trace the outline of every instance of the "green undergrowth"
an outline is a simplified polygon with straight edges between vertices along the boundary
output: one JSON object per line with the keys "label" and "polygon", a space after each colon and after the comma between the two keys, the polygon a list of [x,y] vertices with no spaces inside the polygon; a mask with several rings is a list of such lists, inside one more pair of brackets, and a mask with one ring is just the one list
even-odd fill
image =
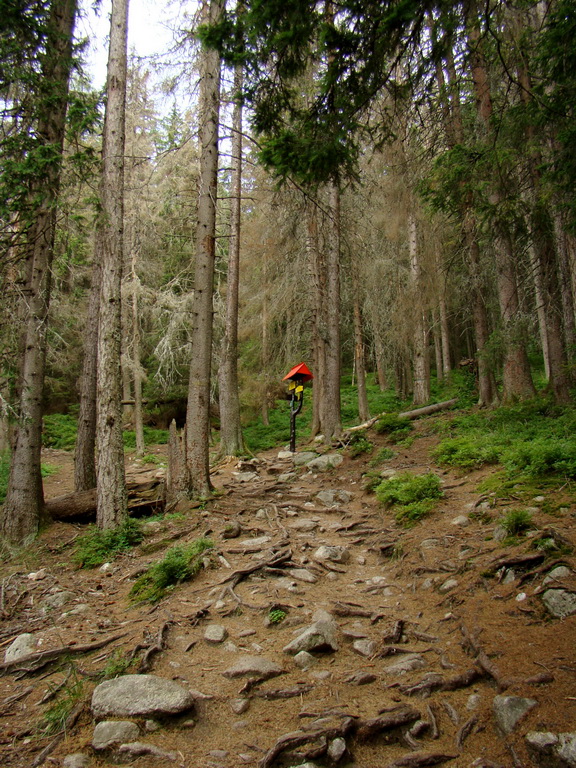
{"label": "green undergrowth", "polygon": [[44,736],[58,734],[66,730],[66,721],[82,697],[84,690],[84,685],[83,681],[74,675],[71,681],[67,683],[57,692],[54,692],[54,698],[52,703],[43,714],[42,723],[42,730]]}
{"label": "green undergrowth", "polygon": [[357,431],[359,432],[352,433],[348,442],[348,453],[351,458],[356,458],[362,455],[371,453],[375,445],[367,438],[365,431]]}
{"label": "green undergrowth", "polygon": [[[77,432],[77,418],[70,414],[51,414],[44,417],[43,422],[43,434],[42,438],[44,447],[70,451],[74,449]],[[144,445],[167,444],[169,435],[168,430],[158,429],[144,426]],[[124,448],[133,449],[137,446],[135,432],[131,430],[124,430],[123,435]]]}
{"label": "green undergrowth", "polygon": [[155,603],[162,599],[167,593],[180,583],[193,579],[203,566],[203,554],[214,546],[213,542],[206,538],[200,538],[190,544],[175,546],[167,551],[163,559],[151,565],[146,572],[136,580],[130,592],[131,599],[135,602],[146,602]]}
{"label": "green undergrowth", "polygon": [[433,473],[428,473],[420,475],[404,472],[382,481],[376,488],[375,493],[380,502],[394,511],[395,518],[398,523],[406,527],[410,527],[428,514],[435,506],[437,502],[443,495],[439,477]]}
{"label": "green undergrowth", "polygon": [[85,534],[78,539],[75,551],[71,560],[80,568],[93,568],[113,559],[120,554],[129,550],[140,543],[144,537],[141,525],[135,520],[129,518],[116,529],[102,530],[94,526]]}
{"label": "green undergrowth", "polygon": [[557,484],[576,479],[576,408],[555,406],[547,401],[537,400],[491,410],[466,413],[456,416],[450,424],[451,437],[444,439],[432,452],[433,458],[440,464],[469,470],[486,465],[502,465],[505,474],[499,479],[500,486],[524,484],[534,486],[535,491],[541,490],[543,481],[553,481]]}

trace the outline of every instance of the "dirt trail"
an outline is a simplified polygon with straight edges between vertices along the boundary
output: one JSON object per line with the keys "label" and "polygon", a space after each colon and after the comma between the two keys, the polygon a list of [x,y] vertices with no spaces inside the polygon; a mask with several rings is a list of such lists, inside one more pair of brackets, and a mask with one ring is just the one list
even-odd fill
{"label": "dirt trail", "polygon": [[[525,579],[526,572],[547,566],[538,560],[498,568],[498,562],[535,554],[529,538],[505,549],[493,536],[500,513],[476,490],[487,469],[464,474],[434,467],[429,451],[438,439],[428,433],[430,421],[421,420],[414,443],[377,469],[435,471],[442,477],[445,494],[437,509],[412,529],[400,528],[372,495],[363,490],[362,474],[369,470],[370,456],[346,457],[340,467],[314,473],[270,452],[239,468],[235,461],[219,467],[212,478],[222,494],[204,508],[192,510],[183,518],[150,524],[144,545],[113,562],[109,570],[77,571],[69,563],[73,542],[83,527],[60,523],[47,528],[28,560],[2,565],[2,648],[21,632],[33,632],[42,649],[88,643],[121,633],[125,636],[98,651],[73,657],[88,702],[69,732],[43,764],[61,766],[66,755],[84,752],[91,767],[117,764],[113,756],[96,754],[90,746],[94,725],[88,704],[99,673],[110,659],[140,647],[137,660],[161,638],[163,648],[150,656],[150,673],[175,680],[203,694],[193,715],[166,722],[151,733],[142,728],[141,740],[178,755],[174,762],[149,755],[135,758],[130,764],[154,768],[171,764],[197,768],[263,767],[281,736],[314,726],[327,731],[348,716],[354,725],[346,737],[348,752],[337,765],[359,768],[381,768],[412,755],[412,765],[444,764],[457,768],[475,765],[531,766],[523,738],[528,731],[574,731],[576,663],[574,657],[574,616],[561,620],[551,618],[541,602],[543,571]],[[0,676],[0,766],[28,768],[51,738],[38,738],[40,719],[53,702],[38,703],[71,673],[69,664],[48,666],[35,674]],[[202,571],[194,581],[181,585],[156,606],[130,606],[128,595],[134,576],[176,542],[191,541],[203,534],[216,543],[215,566]],[[319,608],[331,613],[338,625],[338,651],[316,652],[311,668],[301,670],[283,648],[308,626]],[[221,675],[243,652],[268,659],[285,669],[281,676],[252,685]],[[537,701],[510,734],[504,737],[495,724],[493,698],[503,693]],[[372,735],[357,725],[399,707],[417,709],[419,722]],[[53,450],[45,459],[61,469],[45,481],[47,497],[71,491],[71,458]],[[281,754],[269,765],[331,765],[316,742],[300,746],[300,757]],[[561,517],[534,512],[536,528],[552,528],[570,540],[573,521],[572,509]],[[344,562],[319,561],[315,554],[320,546],[345,547]],[[208,643],[203,636],[209,624],[223,625],[228,636],[221,643]],[[72,593],[66,606],[46,610],[45,599],[60,591]],[[328,508],[316,494],[328,490],[352,494]],[[287,616],[275,625],[268,621],[270,609],[282,610]],[[280,554],[287,553],[286,563],[255,568]],[[236,520],[242,528],[238,538],[228,538],[228,526]],[[438,762],[416,762],[419,754],[438,755]],[[294,568],[313,575],[314,581],[303,581]],[[142,472],[137,462],[128,461],[129,473]],[[28,578],[41,568],[47,569],[43,579]],[[576,586],[573,575],[563,585],[570,590]],[[408,671],[389,669],[403,661]],[[574,569],[573,556],[562,561]]]}

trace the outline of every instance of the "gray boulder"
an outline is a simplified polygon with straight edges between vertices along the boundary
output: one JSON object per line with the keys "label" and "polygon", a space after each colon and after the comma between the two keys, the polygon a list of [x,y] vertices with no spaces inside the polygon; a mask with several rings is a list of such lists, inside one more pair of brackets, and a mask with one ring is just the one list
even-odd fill
{"label": "gray boulder", "polygon": [[512,732],[521,718],[537,704],[537,700],[513,696],[499,695],[494,697],[493,704],[494,713],[497,724],[502,732],[507,735]]}
{"label": "gray boulder", "polygon": [[318,454],[314,452],[303,451],[305,452],[297,453],[293,454],[293,462],[295,466],[302,466],[315,459],[318,458]]}
{"label": "gray boulder", "polygon": [[164,714],[168,715],[181,713],[193,708],[195,700],[191,693],[182,686],[174,681],[152,675],[126,675],[121,677],[103,682],[94,690],[91,706],[94,716],[98,718],[113,717],[144,717]]}
{"label": "gray boulder", "polygon": [[346,547],[337,545],[335,546],[322,545],[314,552],[314,559],[318,561],[329,561],[337,563],[346,563],[350,558],[350,552]]}

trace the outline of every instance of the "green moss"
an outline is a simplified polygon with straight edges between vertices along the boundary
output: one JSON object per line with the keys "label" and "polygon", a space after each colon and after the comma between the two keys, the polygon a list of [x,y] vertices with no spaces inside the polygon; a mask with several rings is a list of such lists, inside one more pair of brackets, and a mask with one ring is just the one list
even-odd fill
{"label": "green moss", "polygon": [[440,478],[433,473],[429,473],[421,475],[414,475],[410,473],[402,473],[381,482],[376,489],[377,498],[388,507],[393,507],[396,521],[406,527],[412,526],[433,509],[436,503],[443,495],[440,484]]}
{"label": "green moss", "polygon": [[76,552],[72,555],[72,561],[81,568],[94,568],[114,558],[121,553],[127,551],[141,542],[144,536],[141,525],[136,521],[128,517],[120,526],[114,529],[102,530],[95,527],[77,540]]}
{"label": "green moss", "polygon": [[155,563],[141,576],[137,579],[130,591],[131,598],[137,602],[148,602],[155,603],[164,597],[167,592],[183,581],[191,580],[203,566],[202,554],[214,546],[212,542],[205,538],[201,538],[188,545],[180,545],[169,549],[162,560]]}

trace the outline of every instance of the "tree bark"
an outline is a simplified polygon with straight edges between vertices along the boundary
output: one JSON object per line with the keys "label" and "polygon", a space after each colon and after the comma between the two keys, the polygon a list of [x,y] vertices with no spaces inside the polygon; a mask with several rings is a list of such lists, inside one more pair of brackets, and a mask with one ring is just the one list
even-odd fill
{"label": "tree bark", "polygon": [[[238,319],[241,223],[242,161],[242,103],[238,100],[234,103],[232,137],[231,212],[227,286],[225,330],[223,339],[221,363],[219,373],[220,435],[220,454],[227,456],[238,456],[244,453],[245,449],[241,426],[238,375]],[[235,67],[234,84],[234,92],[239,94],[243,85],[243,68],[240,64]]]}
{"label": "tree bark", "polygon": [[76,491],[83,491],[96,487],[96,460],[95,453],[96,427],[97,361],[99,315],[101,282],[101,262],[96,258],[92,268],[92,282],[84,335],[84,352],[83,365],[80,383],[80,402],[74,460],[74,482]]}
{"label": "tree bark", "polygon": [[328,241],[326,251],[326,338],[325,361],[325,379],[321,407],[321,432],[324,436],[324,442],[329,443],[341,434],[341,409],[340,386],[341,367],[340,332],[340,192],[337,182],[332,182],[329,186],[329,209],[330,213]]}
{"label": "tree bark", "polygon": [[360,295],[359,279],[354,262],[352,268],[353,313],[354,321],[354,339],[355,361],[357,379],[358,407],[359,418],[366,421],[370,417],[368,405],[366,382],[365,348],[364,341],[364,327]]}
{"label": "tree bark", "polygon": [[[489,192],[489,201],[494,210],[494,225],[493,244],[497,274],[498,297],[503,329],[504,344],[503,383],[503,401],[508,401],[533,397],[535,393],[530,370],[523,331],[520,321],[520,308],[515,268],[515,256],[511,236],[506,225],[501,218],[498,210],[502,203],[502,193],[496,184]],[[493,130],[491,125],[492,111],[492,102],[486,61],[481,46],[480,34],[477,25],[477,18],[472,18],[471,6],[467,8],[468,43],[471,55],[471,71],[477,112],[487,137],[493,137]]]}
{"label": "tree bark", "polygon": [[[190,497],[207,497],[212,491],[209,473],[210,407],[210,384],[213,322],[213,296],[218,155],[218,134],[220,95],[220,61],[218,52],[213,49],[204,49],[201,57],[199,111],[200,170],[196,239],[194,291],[192,311],[193,317],[192,350],[189,378],[187,417],[187,486]],[[202,6],[202,19],[204,23],[215,22],[221,15],[224,5],[222,0],[204,0]]]}
{"label": "tree bark", "polygon": [[41,115],[36,129],[48,154],[52,153],[53,159],[46,164],[43,177],[30,194],[41,200],[27,234],[26,255],[29,278],[23,326],[25,341],[19,376],[20,380],[18,418],[6,498],[0,517],[0,532],[5,540],[13,544],[22,544],[37,534],[43,503],[43,495],[40,464],[43,407],[42,403],[45,369],[47,324],[51,293],[51,268],[54,252],[56,205],[60,189],[61,165],[65,132],[65,121],[72,60],[72,36],[76,12],[76,0],[62,0],[51,4],[43,71],[45,91],[41,97],[46,103],[39,105]]}
{"label": "tree bark", "polygon": [[315,378],[312,393],[312,409],[311,438],[321,433],[321,404],[325,378],[325,332],[323,328],[323,322],[326,300],[326,286],[325,261],[319,245],[318,230],[318,215],[316,203],[310,199],[306,199],[306,244],[312,288],[311,315],[312,365]]}
{"label": "tree bark", "polygon": [[127,503],[125,483],[122,426],[121,344],[122,340],[121,311],[121,288],[123,259],[123,225],[125,114],[127,64],[127,30],[128,0],[113,0],[111,20],[107,83],[107,99],[104,130],[101,193],[102,197],[101,238],[102,276],[98,344],[97,413],[97,483],[98,499],[97,524],[101,529],[117,528],[127,516]]}
{"label": "tree bark", "polygon": [[430,363],[428,345],[428,330],[426,320],[425,308],[423,304],[423,296],[420,265],[418,256],[417,227],[415,216],[410,212],[408,222],[408,244],[412,285],[412,292],[414,303],[413,360],[413,399],[414,405],[422,405],[430,399]]}

